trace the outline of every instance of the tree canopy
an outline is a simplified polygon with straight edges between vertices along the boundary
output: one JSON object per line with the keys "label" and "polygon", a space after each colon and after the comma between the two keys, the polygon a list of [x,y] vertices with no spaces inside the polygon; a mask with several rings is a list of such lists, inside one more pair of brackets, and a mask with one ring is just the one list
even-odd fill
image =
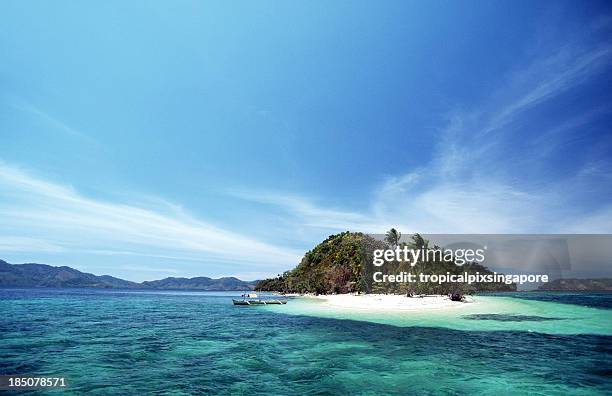
{"label": "tree canopy", "polygon": [[432,274],[460,274],[466,272],[470,274],[492,274],[487,268],[477,263],[466,263],[462,265],[442,260],[420,261],[413,266],[406,262],[388,262],[382,267],[373,268],[372,261],[373,250],[407,246],[416,249],[429,247],[429,242],[419,234],[412,235],[408,243],[400,243],[401,233],[393,228],[386,233],[384,242],[362,233],[344,232],[330,236],[305,254],[297,267],[275,277],[260,281],[256,286],[256,290],[292,293],[312,293],[321,294],[359,292],[369,293],[426,294],[472,293],[479,291],[516,291],[516,285],[507,285],[503,283],[484,283],[471,285],[458,283],[373,283],[372,278],[374,271],[382,271],[388,274],[396,274],[402,272]]}

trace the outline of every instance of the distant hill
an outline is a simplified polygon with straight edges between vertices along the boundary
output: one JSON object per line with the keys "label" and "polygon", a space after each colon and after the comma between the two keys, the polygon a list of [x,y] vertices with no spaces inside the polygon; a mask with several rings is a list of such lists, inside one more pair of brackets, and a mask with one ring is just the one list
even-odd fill
{"label": "distant hill", "polygon": [[257,281],[251,282],[246,282],[234,277],[225,277],[217,279],[213,279],[208,277],[180,278],[169,277],[161,280],[149,281],[142,282],[142,285],[152,288],[159,289],[189,289],[218,291],[225,290],[252,290]]}
{"label": "distant hill", "polygon": [[137,283],[128,281],[106,275],[102,276],[98,276],[88,273],[84,273],[72,268],[66,266],[56,267],[43,264],[37,264],[33,263],[14,265],[0,259],[0,287],[85,287],[108,288],[137,288],[141,286]]}
{"label": "distant hill", "polygon": [[106,275],[99,276],[82,272],[66,266],[57,267],[43,264],[30,263],[26,264],[10,264],[0,259],[0,287],[14,287],[35,288],[39,287],[62,288],[111,288],[134,289],[171,289],[221,291],[229,291],[252,290],[257,281],[246,282],[233,277],[214,279],[206,277],[186,278],[168,278],[160,280],[137,283]]}
{"label": "distant hill", "polygon": [[612,291],[612,278],[588,279],[583,279],[569,278],[567,279],[558,279],[542,285],[536,290],[543,291]]}

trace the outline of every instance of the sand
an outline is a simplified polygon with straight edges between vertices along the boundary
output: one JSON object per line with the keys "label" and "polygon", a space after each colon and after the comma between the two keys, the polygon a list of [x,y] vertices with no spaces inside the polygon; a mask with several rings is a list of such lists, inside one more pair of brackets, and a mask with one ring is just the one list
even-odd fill
{"label": "sand", "polygon": [[319,299],[331,306],[355,309],[372,310],[399,311],[415,311],[435,309],[440,309],[457,308],[466,305],[467,303],[451,301],[447,296],[436,295],[420,297],[409,297],[402,295],[368,294],[364,295],[343,294],[331,295],[307,296],[305,297]]}

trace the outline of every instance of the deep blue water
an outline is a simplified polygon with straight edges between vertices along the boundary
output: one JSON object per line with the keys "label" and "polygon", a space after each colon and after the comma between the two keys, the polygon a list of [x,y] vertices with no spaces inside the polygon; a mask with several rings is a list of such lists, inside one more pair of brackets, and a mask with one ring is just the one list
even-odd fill
{"label": "deep blue water", "polygon": [[[65,375],[70,383],[69,393],[134,395],[157,393],[182,394],[317,395],[442,394],[470,395],[479,394],[611,394],[612,336],[597,334],[561,335],[519,331],[462,331],[436,327],[402,327],[358,321],[285,314],[256,307],[236,307],[231,305],[231,293],[146,292],[86,290],[0,290],[0,374]],[[598,296],[591,296],[591,306],[599,308]]]}

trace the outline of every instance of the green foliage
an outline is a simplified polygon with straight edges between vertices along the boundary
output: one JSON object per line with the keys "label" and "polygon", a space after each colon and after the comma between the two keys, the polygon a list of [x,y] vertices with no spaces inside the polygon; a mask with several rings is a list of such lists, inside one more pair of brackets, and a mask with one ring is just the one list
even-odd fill
{"label": "green foliage", "polygon": [[[385,249],[396,246],[402,247],[406,244],[398,242],[402,234],[392,228],[386,235],[386,243],[372,238],[361,233],[344,232],[330,236],[314,248],[306,253],[297,267],[274,278],[261,280],[254,289],[265,291],[276,291],[288,293],[311,293],[322,294],[356,292],[374,293],[421,294],[443,294],[456,293],[467,294],[479,291],[515,291],[517,286],[500,283],[492,283],[471,285],[452,283],[438,285],[433,283],[372,283],[373,272],[382,270],[388,274],[397,274],[401,272],[432,274],[460,274],[464,272],[486,274],[493,273],[483,266],[473,263],[461,265],[441,260],[421,261],[412,266],[406,262],[390,262],[379,268],[372,268],[372,252],[376,249]],[[429,242],[418,234],[413,234],[407,247],[417,249],[429,247]]]}
{"label": "green foliage", "polygon": [[360,233],[343,232],[339,234],[329,236],[327,239],[305,254],[299,265],[294,269],[274,278],[261,281],[256,286],[256,290],[271,291],[278,291],[292,293],[302,293],[309,292],[321,294],[332,293],[344,293],[358,291],[363,291],[364,283],[361,275],[363,258],[361,245],[364,235]]}
{"label": "green foliage", "polygon": [[391,228],[385,235],[385,240],[390,246],[394,247],[398,246],[401,238],[401,233],[394,228]]}

